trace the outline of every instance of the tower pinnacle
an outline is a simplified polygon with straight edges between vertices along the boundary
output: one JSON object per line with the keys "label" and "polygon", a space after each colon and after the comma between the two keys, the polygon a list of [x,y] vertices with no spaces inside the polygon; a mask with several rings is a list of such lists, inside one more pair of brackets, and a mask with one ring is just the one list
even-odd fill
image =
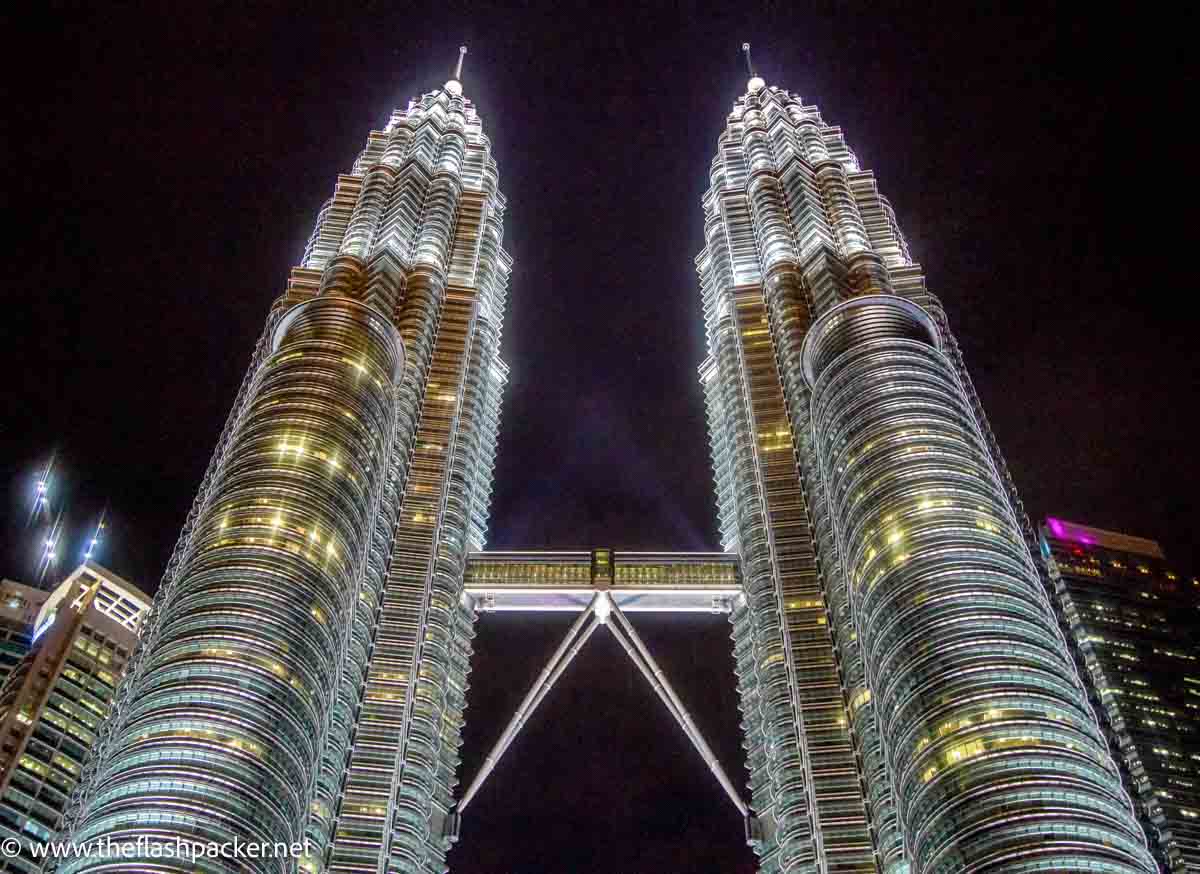
{"label": "tower pinnacle", "polygon": [[459,46],[459,55],[453,76],[444,86],[446,90],[455,96],[460,96],[462,92],[461,76],[463,63],[468,50],[466,45]]}
{"label": "tower pinnacle", "polygon": [[756,74],[751,57],[749,42],[743,42],[742,46],[742,50],[744,54],[747,72],[750,77],[747,87],[749,92],[754,93],[762,90],[765,86],[765,81]]}

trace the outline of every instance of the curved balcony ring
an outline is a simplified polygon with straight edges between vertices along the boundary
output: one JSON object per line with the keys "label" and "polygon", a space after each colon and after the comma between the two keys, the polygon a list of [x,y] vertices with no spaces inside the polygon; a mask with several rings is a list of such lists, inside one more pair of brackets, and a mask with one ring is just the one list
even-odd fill
{"label": "curved balcony ring", "polygon": [[271,353],[277,352],[289,331],[299,317],[314,307],[323,306],[337,306],[353,311],[365,327],[393,343],[395,350],[395,358],[392,376],[394,386],[399,386],[403,377],[406,359],[404,343],[397,328],[371,307],[351,298],[339,296],[319,296],[292,306],[281,318],[272,335],[271,342]]}

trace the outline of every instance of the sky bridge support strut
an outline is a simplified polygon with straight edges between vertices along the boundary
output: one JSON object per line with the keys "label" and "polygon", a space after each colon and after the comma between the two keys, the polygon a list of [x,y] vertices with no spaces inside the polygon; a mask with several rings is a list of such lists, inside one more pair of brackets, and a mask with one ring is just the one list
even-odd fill
{"label": "sky bridge support strut", "polygon": [[663,671],[629,621],[607,592],[599,591],[575,621],[501,734],[449,819],[453,826],[447,836],[451,841],[457,838],[463,813],[527,721],[598,627],[605,624],[675,719],[743,818],[749,822],[752,815]]}

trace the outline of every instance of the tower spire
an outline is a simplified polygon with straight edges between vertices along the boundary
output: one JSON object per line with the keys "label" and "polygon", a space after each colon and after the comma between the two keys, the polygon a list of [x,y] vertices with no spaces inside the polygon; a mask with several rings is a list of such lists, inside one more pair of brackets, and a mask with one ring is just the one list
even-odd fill
{"label": "tower spire", "polygon": [[758,76],[755,70],[751,56],[749,42],[743,42],[742,49],[745,60],[746,70],[750,78],[747,85],[747,89],[749,93],[756,93],[764,88],[766,83],[762,78]]}
{"label": "tower spire", "polygon": [[463,45],[459,47],[459,53],[457,62],[453,76],[445,85],[445,90],[455,96],[461,96],[462,92],[461,76],[464,59],[468,51],[467,46]]}

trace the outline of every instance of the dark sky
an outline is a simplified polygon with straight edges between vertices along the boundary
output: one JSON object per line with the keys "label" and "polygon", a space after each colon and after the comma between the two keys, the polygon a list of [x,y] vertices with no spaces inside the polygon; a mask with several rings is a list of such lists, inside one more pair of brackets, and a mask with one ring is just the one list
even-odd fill
{"label": "dark sky", "polygon": [[[70,533],[78,540],[107,501],[113,530],[99,559],[151,589],[165,563],[264,319],[335,180],[394,106],[445,81],[461,41],[471,45],[464,79],[485,120],[509,203],[505,241],[515,260],[503,350],[513,375],[504,406],[492,525],[494,547],[714,548],[717,532],[697,367],[704,349],[694,258],[703,240],[699,202],[723,117],[744,86],[737,46],[750,39],[761,74],[819,104],[878,178],[934,291],[942,297],[1028,509],[1159,539],[1182,571],[1200,568],[1197,539],[1195,248],[1194,67],[1171,34],[1191,25],[1165,16],[1106,18],[1103,6],[975,10],[959,4],[825,4],[492,7],[443,1],[426,7],[395,3],[284,6],[280,4],[52,4],[7,28],[6,270],[0,463],[5,496],[0,573],[28,580],[34,555],[24,516],[36,467],[57,448]],[[599,636],[473,806],[451,861],[458,872],[750,870],[738,818],[612,642]],[[566,626],[552,621],[489,617],[480,626],[464,769],[468,777]],[[720,620],[639,621],[741,782],[727,629]]]}

